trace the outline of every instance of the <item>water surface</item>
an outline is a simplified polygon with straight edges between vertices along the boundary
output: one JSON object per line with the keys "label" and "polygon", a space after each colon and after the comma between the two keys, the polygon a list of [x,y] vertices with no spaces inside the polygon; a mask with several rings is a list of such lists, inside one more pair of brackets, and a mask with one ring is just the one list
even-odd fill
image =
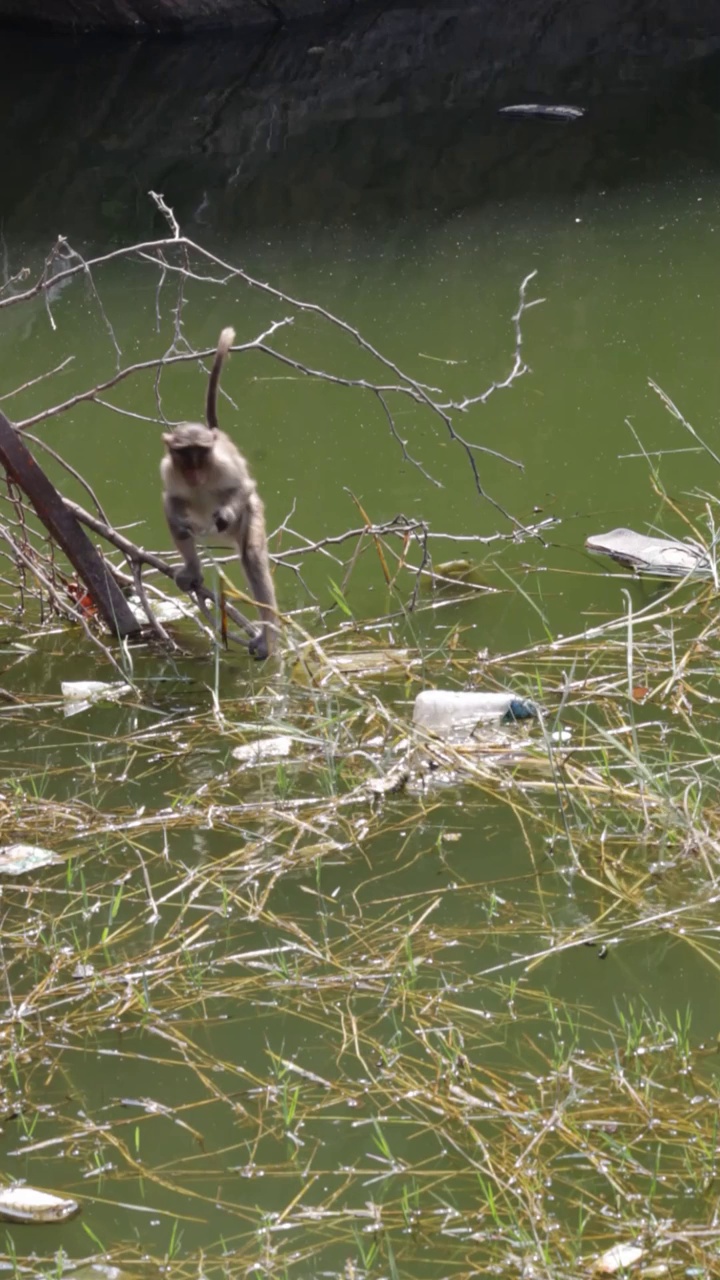
{"label": "water surface", "polygon": [[[218,824],[164,831],[161,819],[134,838],[121,824],[195,795],[227,765],[228,737],[209,735],[194,753],[171,726],[192,708],[211,719],[212,658],[139,659],[141,679],[167,678],[150,710],[95,709],[64,722],[56,701],[60,680],[108,674],[93,649],[59,634],[39,641],[38,655],[8,666],[3,683],[10,691],[48,695],[45,713],[7,716],[1,745],[9,816],[15,784],[119,814],[121,829],[63,841],[72,868],[3,894],[10,934],[38,913],[37,973],[9,967],[9,1012],[32,986],[39,1019],[58,1020],[42,1062],[28,1053],[21,1085],[38,1110],[8,1122],[2,1141],[5,1173],[89,1197],[82,1220],[48,1231],[42,1247],[79,1257],[90,1249],[83,1222],[108,1249],[122,1243],[194,1267],[198,1251],[233,1247],[258,1227],[257,1265],[271,1274],[340,1274],[348,1243],[309,1208],[326,1201],[358,1214],[383,1191],[371,1175],[383,1151],[371,1139],[390,1102],[375,1103],[361,1044],[353,1044],[352,1019],[366,1017],[388,1056],[417,1042],[418,1075],[393,1121],[393,1157],[445,1177],[456,1156],[414,1104],[426,1066],[418,1009],[405,1021],[386,971],[375,987],[366,973],[357,1004],[323,1026],[318,1008],[335,1008],[335,947],[359,970],[371,964],[361,934],[397,935],[438,895],[437,926],[458,936],[420,971],[429,1002],[448,1000],[459,1020],[488,1019],[484,1066],[515,1080],[539,1071],[533,1048],[513,1030],[512,987],[518,958],[564,931],[602,915],[612,899],[552,862],[530,818],[524,832],[505,806],[460,787],[433,800],[421,822],[414,801],[391,800],[379,834],[348,822],[345,847],[325,845],[321,823],[315,853],[264,897],[264,875],[205,891],[199,903],[175,893],[153,923],[140,866],[147,858],[157,900],[189,869],[214,864],[256,840],[262,853],[264,822],[251,805],[282,790],[280,774],[238,776],[227,787],[237,813]],[[510,371],[519,286],[534,271],[531,296],[544,300],[522,318],[523,351],[531,372],[462,419],[467,439],[519,461],[522,469],[480,454],[481,483],[521,525],[554,516],[542,540],[433,545],[435,559],[467,554],[496,592],[425,614],[396,638],[439,645],[456,626],[467,651],[508,652],[625,610],[619,579],[583,552],[585,537],[621,525],[686,532],[658,501],[647,454],[674,500],[697,514],[688,491],[717,484],[707,459],[647,384],[652,377],[712,443],[717,416],[718,168],[715,145],[720,99],[708,67],[692,97],[668,93],[649,111],[646,85],[624,88],[615,102],[586,100],[587,116],[573,125],[502,119],[481,104],[456,116],[437,102],[418,125],[409,108],[387,123],[353,119],[325,152],[322,126],[301,141],[306,163],[328,177],[295,205],[282,153],[228,197],[223,163],[189,152],[180,183],[164,188],[193,238],[262,281],[335,312],[414,377],[458,395],[475,394]],[[223,422],[250,458],[274,530],[286,518],[311,541],[358,525],[350,490],[376,522],[404,513],[454,537],[510,532],[513,526],[478,496],[464,451],[413,405],[401,407],[397,424],[436,485],[404,460],[372,395],[294,376],[258,354],[229,362]],[[138,264],[108,268],[98,278],[105,315],[80,281],[53,302],[54,330],[41,303],[2,313],[3,395],[73,354],[73,368],[7,402],[14,417],[28,416],[115,370],[111,326],[126,359],[160,355],[171,339],[173,293],[166,290],[157,333],[155,276]],[[537,1043],[553,1046],[552,1000],[573,1002],[589,1050],[633,998],[674,1017],[692,995],[696,1037],[715,1034],[715,1002],[704,956],[647,931],[600,960],[592,947],[557,954],[531,982],[550,1002],[537,1016]],[[134,522],[137,540],[167,549],[157,489],[160,426],[86,404],[42,427],[42,435],[90,480],[116,523]],[[283,304],[217,287],[189,291],[183,324],[198,348],[231,322],[243,341],[285,314]],[[54,962],[70,966],[87,947],[109,1005],[103,1034],[77,1029],[33,987]],[[309,715],[304,696],[236,655],[222,659],[219,689],[238,725],[258,689],[276,698],[278,723]],[[277,341],[296,358],[353,378],[369,367],[352,344],[306,316]],[[55,228],[85,253],[146,234],[148,217],[141,192],[135,216],[111,204],[89,229],[87,208]],[[4,244],[9,270],[38,265],[51,242],[48,208],[25,204],[21,224],[10,208]],[[375,558],[366,554],[353,573],[346,596],[357,619],[373,618],[390,607]],[[202,372],[186,367],[165,375],[163,405],[170,418],[199,414],[205,389]],[[460,1267],[448,1222],[439,1259],[398,1228],[394,1242],[414,1276]],[[319,1091],[311,1131],[288,1139],[286,1062],[300,1065],[302,1087]],[[175,1003],[153,948],[160,935],[167,953],[199,965],[196,1004]],[[311,975],[279,961],[267,987],[256,980],[262,952],[299,943],[319,948]],[[136,413],[155,414],[150,377],[118,392],[116,402]],[[125,737],[168,718],[162,749],[126,752]],[[316,557],[305,577],[327,608],[336,569]],[[447,177],[441,208],[424,198],[415,175],[440,166]],[[283,608],[307,605],[303,584],[280,567],[276,584]],[[691,871],[656,888],[659,910],[693,892]],[[263,1213],[294,1221],[288,1248],[262,1235]],[[477,1194],[467,1166],[448,1196],[465,1213]],[[137,953],[137,971],[123,1006],[112,970]],[[62,915],[78,875],[87,883],[85,910]],[[340,1075],[344,1098],[325,1111],[323,1079]],[[336,705],[328,694],[326,755],[332,776]],[[426,1214],[437,1211],[432,1176],[414,1187]],[[415,689],[390,681],[382,694],[405,709]],[[79,145],[83,121],[78,111],[57,146]],[[268,857],[292,839],[291,821],[281,837],[274,826]],[[8,1012],[8,1033],[22,1062],[22,1032]],[[652,587],[631,583],[636,608],[651,598]],[[101,189],[108,154],[95,156],[95,181]],[[58,916],[55,937],[40,924],[42,911]],[[125,893],[107,910],[107,880]],[[499,914],[508,923],[502,938],[487,927]],[[180,1109],[164,1119],[147,1099]],[[307,1193],[308,1217],[293,1213]]]}

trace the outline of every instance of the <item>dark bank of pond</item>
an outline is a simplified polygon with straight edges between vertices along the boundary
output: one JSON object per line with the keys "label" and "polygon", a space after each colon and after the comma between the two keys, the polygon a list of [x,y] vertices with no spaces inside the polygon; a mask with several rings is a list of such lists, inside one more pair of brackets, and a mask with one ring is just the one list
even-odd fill
{"label": "dark bank of pond", "polygon": [[[371,519],[420,518],[445,537],[434,560],[470,559],[482,592],[423,594],[423,611],[364,634],[347,629],[327,644],[336,665],[261,669],[199,643],[183,657],[139,651],[122,659],[137,690],[126,701],[68,708],[61,682],[117,677],[78,632],[4,618],[1,741],[2,840],[53,846],[65,862],[3,885],[1,1044],[6,1100],[0,1172],[81,1200],[82,1216],[26,1238],[12,1225],[7,1250],[37,1274],[96,1254],[95,1265],[186,1275],[466,1276],[482,1271],[570,1277],[613,1244],[645,1251],[643,1262],[691,1275],[718,1262],[713,1196],[716,1152],[717,778],[715,601],[705,587],[660,600],[655,585],[606,573],[583,550],[586,536],[622,525],[683,536],[682,509],[710,541],[717,477],[708,456],[647,384],[651,376],[712,445],[719,389],[716,353],[720,95],[717,57],[645,64],[639,42],[587,69],[546,59],[500,79],[450,59],[403,79],[329,41],[319,49],[282,39],[229,52],[223,42],[163,51],[6,42],[3,221],[4,279],[41,262],[57,232],[86,253],[166,230],[146,192],[161,189],[188,233],[225,261],[340,315],[420,382],[461,398],[508,375],[519,285],[532,272],[537,305],[522,317],[526,376],[461,417],[467,438],[524,464],[479,454],[482,485],[522,523],[554,519],[542,538],[480,546],[461,540],[514,527],[477,495],[465,454],[411,404],[398,409],[399,431],[432,479],[405,460],[379,404],[357,391],[307,379],[249,352],[229,360],[223,418],[257,473],[273,531],[286,521],[312,542]],[[4,395],[73,356],[74,364],[2,404],[13,417],[27,416],[116,370],[109,323],[126,360],[161,354],[171,339],[178,292],[158,292],[154,267],[118,260],[87,279],[60,289],[50,303],[0,310]],[[122,393],[123,417],[99,403],[78,406],[39,430],[93,485],[113,520],[149,547],[168,547],[158,496],[159,430],[151,379]],[[355,790],[394,764],[420,684],[511,685],[543,706],[545,721],[445,772],[444,785],[373,797]],[[301,615],[312,634],[400,610],[372,544],[356,561],[315,556],[304,576],[328,614]],[[188,281],[183,323],[194,346],[210,345],[229,322],[247,339],[287,309],[222,281]],[[354,346],[307,316],[288,327],[286,350],[309,365],[367,371]],[[205,377],[191,366],[164,382],[168,416],[200,412]],[[535,99],[584,107],[580,120],[503,117],[498,106]],[[308,606],[305,584],[280,566],[276,586],[284,609]],[[371,678],[356,650],[367,643],[403,656]],[[649,606],[650,619],[595,638],[589,628]],[[241,755],[259,737],[277,754]],[[329,98],[323,61],[340,66]]]}
{"label": "dark bank of pond", "polygon": [[[439,15],[444,24],[459,14],[474,12],[489,36],[513,32],[517,50],[529,52],[536,36],[562,32],[567,36],[558,47],[572,45],[577,56],[584,40],[598,30],[608,33],[604,43],[626,48],[634,30],[641,31],[648,53],[655,39],[657,48],[667,52],[667,46],[685,38],[694,42],[688,52],[698,53],[698,45],[713,29],[716,13],[710,0],[692,0],[684,5],[675,0],[643,0],[630,5],[611,0],[603,5],[588,3],[569,15],[545,0],[526,0],[509,8],[499,0],[470,0],[463,6],[455,0],[347,0],[107,0],[100,6],[89,0],[0,0],[0,24],[13,29],[67,33],[75,37],[88,33],[109,33],[131,39],[146,36],[189,36],[206,31],[220,30],[241,35],[257,27],[272,31],[296,30],[304,26],[320,31],[339,26],[345,34],[391,17],[408,31],[429,12]],[[596,43],[587,52],[601,52]]]}
{"label": "dark bank of pond", "polygon": [[[564,195],[672,177],[679,162],[713,163],[714,56],[720,48],[720,18],[714,5],[661,5],[651,17],[641,4],[630,8],[621,0],[560,14],[535,1],[522,5],[447,2],[439,5],[392,5],[319,27],[255,30],[178,41],[75,39],[5,34],[6,70],[0,90],[0,108],[8,126],[0,139],[4,227],[55,232],[59,224],[106,241],[160,225],[145,197],[148,188],[162,189],[189,228],[304,226],[318,221],[332,227],[378,219],[387,226],[417,214],[426,222],[506,199]],[[497,117],[498,108],[525,102],[575,104],[588,110],[581,127],[551,129],[550,122]]]}

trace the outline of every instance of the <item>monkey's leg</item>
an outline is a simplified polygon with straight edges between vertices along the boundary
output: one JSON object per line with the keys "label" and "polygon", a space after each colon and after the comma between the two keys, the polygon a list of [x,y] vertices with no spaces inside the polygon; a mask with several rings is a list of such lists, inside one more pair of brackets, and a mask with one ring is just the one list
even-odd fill
{"label": "monkey's leg", "polygon": [[175,581],[182,590],[189,591],[201,585],[203,580],[202,569],[193,533],[187,518],[187,509],[184,500],[173,496],[166,496],[164,503],[165,514],[170,533],[177,549],[185,563],[175,571]]}
{"label": "monkey's leg", "polygon": [[250,643],[250,651],[257,659],[264,660],[273,649],[274,636],[272,627],[266,624],[277,621],[277,606],[267,547],[264,519],[264,508],[257,495],[247,513],[247,521],[243,536],[238,541],[238,550],[251,593],[257,605],[263,626]]}

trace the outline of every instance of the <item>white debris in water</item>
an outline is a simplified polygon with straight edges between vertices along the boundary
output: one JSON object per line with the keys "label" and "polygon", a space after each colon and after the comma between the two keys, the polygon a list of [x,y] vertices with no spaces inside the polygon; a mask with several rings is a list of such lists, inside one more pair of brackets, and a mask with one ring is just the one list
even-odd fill
{"label": "white debris in water", "polygon": [[81,1210],[78,1202],[72,1199],[47,1193],[25,1185],[16,1185],[8,1187],[0,1188],[0,1217],[10,1221],[33,1223],[58,1223],[74,1216]]}
{"label": "white debris in water", "polygon": [[35,870],[47,865],[59,864],[63,862],[62,858],[52,851],[42,847],[28,844],[19,843],[0,847],[0,874],[7,875],[18,875]]}
{"label": "white debris in water", "polygon": [[495,723],[533,718],[536,713],[533,704],[510,691],[498,693],[463,691],[426,690],[416,696],[413,712],[413,725],[441,736],[463,734],[470,737],[477,723]]}
{"label": "white debris in water", "polygon": [[101,701],[114,701],[130,692],[132,688],[129,684],[118,682],[111,683],[96,681],[68,681],[61,683],[61,692],[66,704],[65,709],[65,716],[74,715],[95,703]]}
{"label": "white debris in water", "polygon": [[[162,623],[176,621],[186,617],[193,617],[197,615],[197,609],[181,600],[167,599],[156,599],[149,596],[148,601],[152,612],[157,621]],[[137,596],[133,596],[127,601],[135,617],[142,626],[148,626],[148,620],[141,601]]]}
{"label": "white debris in water", "polygon": [[279,735],[243,744],[233,749],[232,757],[245,763],[255,764],[265,760],[279,759],[290,755],[294,739],[288,735]]}
{"label": "white debris in water", "polygon": [[613,1246],[600,1256],[596,1261],[593,1269],[596,1274],[613,1275],[618,1271],[632,1266],[644,1256],[645,1250],[639,1246],[625,1243],[620,1243]]}
{"label": "white debris in water", "polygon": [[523,116],[530,116],[558,120],[578,120],[585,114],[585,109],[580,107],[568,105],[556,105],[536,103],[519,103],[505,106],[498,109],[500,114]]}
{"label": "white debris in water", "polygon": [[572,740],[572,731],[570,727],[565,726],[558,730],[552,731],[549,736],[551,742],[556,743],[566,743]]}

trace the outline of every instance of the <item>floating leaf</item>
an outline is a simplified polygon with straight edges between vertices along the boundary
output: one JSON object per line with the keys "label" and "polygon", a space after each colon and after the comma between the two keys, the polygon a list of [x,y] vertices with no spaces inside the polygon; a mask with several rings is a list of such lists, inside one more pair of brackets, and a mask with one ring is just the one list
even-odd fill
{"label": "floating leaf", "polygon": [[348,618],[353,618],[352,611],[340,586],[330,577],[330,594],[335,603]]}
{"label": "floating leaf", "polygon": [[449,579],[460,584],[486,585],[486,580],[477,564],[471,560],[458,558],[433,565],[432,579],[434,583],[441,579]]}

